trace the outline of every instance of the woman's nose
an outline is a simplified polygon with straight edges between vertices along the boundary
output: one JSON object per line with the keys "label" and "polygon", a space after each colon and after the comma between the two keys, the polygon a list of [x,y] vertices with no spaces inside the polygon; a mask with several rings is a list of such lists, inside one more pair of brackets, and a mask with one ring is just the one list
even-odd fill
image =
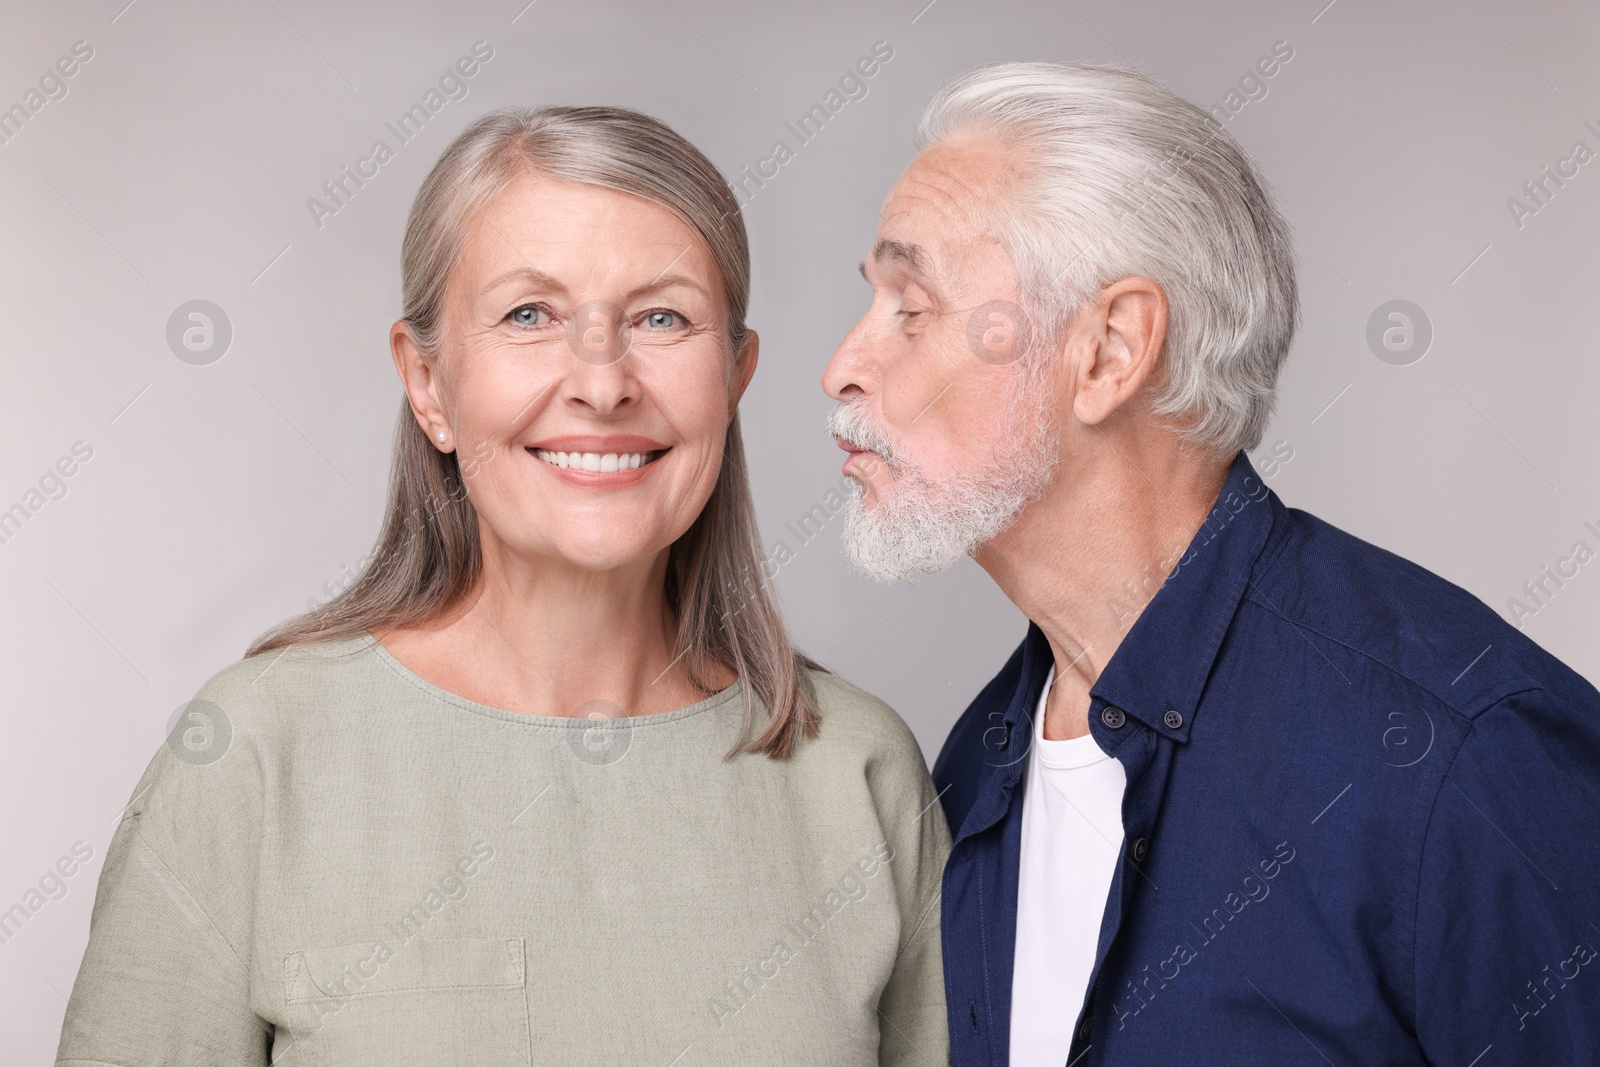
{"label": "woman's nose", "polygon": [[593,301],[580,308],[569,321],[566,340],[571,357],[563,395],[570,402],[583,404],[603,415],[637,397],[637,385],[632,373],[633,360],[631,330],[620,309],[601,301]]}
{"label": "woman's nose", "polygon": [[577,309],[567,325],[567,344],[572,353],[580,362],[596,366],[608,366],[621,362],[631,346],[631,329],[621,308],[604,301],[589,301]]}

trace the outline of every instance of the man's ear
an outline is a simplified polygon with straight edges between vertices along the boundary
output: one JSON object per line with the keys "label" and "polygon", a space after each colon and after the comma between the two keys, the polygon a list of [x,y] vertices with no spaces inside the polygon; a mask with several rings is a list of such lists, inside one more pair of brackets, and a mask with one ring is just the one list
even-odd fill
{"label": "man's ear", "polygon": [[729,403],[729,418],[731,419],[754,373],[759,357],[759,336],[755,330],[749,329],[745,334],[734,362],[734,381]]}
{"label": "man's ear", "polygon": [[[442,452],[452,451],[456,444],[451,438],[451,428],[440,403],[439,394],[440,381],[436,361],[429,360],[416,345],[407,323],[400,319],[391,326],[390,340],[392,356],[414,416],[430,442]],[[445,440],[440,440],[439,433],[445,433]]]}
{"label": "man's ear", "polygon": [[1124,279],[1102,289],[1098,305],[1084,309],[1085,319],[1075,340],[1080,350],[1077,362],[1077,384],[1072,408],[1079,421],[1091,425],[1103,422],[1139,392],[1155,373],[1163,350],[1168,318],[1168,301],[1162,285],[1151,279],[1137,276]]}

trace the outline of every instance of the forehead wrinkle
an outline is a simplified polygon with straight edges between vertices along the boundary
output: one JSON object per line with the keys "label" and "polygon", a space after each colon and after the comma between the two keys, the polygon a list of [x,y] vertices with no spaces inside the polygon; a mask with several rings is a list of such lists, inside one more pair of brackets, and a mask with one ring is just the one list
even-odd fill
{"label": "forehead wrinkle", "polygon": [[[447,303],[468,305],[496,287],[520,275],[539,286],[555,290],[563,289],[554,278],[532,266],[520,249],[493,221],[488,210],[477,212],[472,220],[468,235],[450,269],[446,287]],[[481,254],[475,255],[478,245],[484,238],[484,227],[491,231],[504,247],[521,262],[522,266],[512,268],[491,280],[479,282],[473,291],[468,289],[470,274],[483,272],[483,268],[471,261],[482,258]]]}
{"label": "forehead wrinkle", "polygon": [[[522,245],[496,223],[510,221],[512,233],[520,233],[518,224],[526,222],[529,211],[518,209],[536,201],[539,210],[552,215],[559,221],[571,222],[586,210],[606,224],[616,224],[628,212],[643,207],[647,213],[666,217],[680,233],[657,240],[678,250],[652,280],[629,289],[628,300],[675,283],[689,287],[711,297],[716,287],[694,280],[696,265],[705,267],[714,280],[719,273],[704,243],[685,222],[664,207],[646,199],[605,186],[559,178],[529,166],[471,219],[475,229],[463,250],[482,237],[485,226],[523,266],[509,269],[482,285],[484,292],[518,277],[538,287],[565,295],[569,286],[546,271],[534,267]],[[535,239],[556,240],[541,227],[525,235]],[[559,243],[581,247],[587,243],[582,235]],[[667,274],[691,252],[695,253],[680,270]]]}
{"label": "forehead wrinkle", "polygon": [[938,240],[923,250],[931,255],[924,263],[937,259],[940,271],[957,290],[973,280],[971,273],[990,247],[997,249],[1009,264],[1013,278],[1018,273],[1007,241],[999,225],[1001,206],[1007,198],[1018,194],[1021,171],[1008,146],[992,138],[963,138],[956,141],[940,141],[924,150],[902,177],[885,212],[886,225],[890,216],[901,218],[920,209],[931,213]]}
{"label": "forehead wrinkle", "polygon": [[963,179],[954,168],[919,161],[904,178],[902,188],[896,190],[896,198],[904,204],[920,201],[932,208],[935,214],[945,220],[976,224],[981,221],[981,216],[973,211],[973,204],[984,202],[991,191],[982,184]]}
{"label": "forehead wrinkle", "polygon": [[935,142],[920,153],[901,180],[905,187],[899,194],[907,200],[923,200],[946,220],[964,222],[975,233],[995,236],[997,221],[1006,204],[1015,202],[1025,189],[1028,150],[991,134],[967,133]]}

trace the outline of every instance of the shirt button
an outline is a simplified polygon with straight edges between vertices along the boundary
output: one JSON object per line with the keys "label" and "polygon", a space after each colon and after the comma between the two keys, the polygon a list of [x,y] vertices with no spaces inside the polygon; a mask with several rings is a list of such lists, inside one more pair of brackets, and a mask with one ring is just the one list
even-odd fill
{"label": "shirt button", "polygon": [[1134,862],[1142,862],[1146,858],[1148,851],[1148,839],[1141,837],[1134,841],[1131,850],[1131,854]]}
{"label": "shirt button", "polygon": [[1177,730],[1182,727],[1184,720],[1182,715],[1178,711],[1169,709],[1165,714],[1163,720],[1164,724],[1170,729]]}
{"label": "shirt button", "polygon": [[1101,718],[1104,725],[1113,730],[1122,728],[1126,720],[1124,712],[1115,706],[1107,705],[1102,712]]}
{"label": "shirt button", "polygon": [[1088,1041],[1092,1033],[1092,1012],[1085,1015],[1077,1031],[1077,1037],[1080,1042],[1084,1042]]}

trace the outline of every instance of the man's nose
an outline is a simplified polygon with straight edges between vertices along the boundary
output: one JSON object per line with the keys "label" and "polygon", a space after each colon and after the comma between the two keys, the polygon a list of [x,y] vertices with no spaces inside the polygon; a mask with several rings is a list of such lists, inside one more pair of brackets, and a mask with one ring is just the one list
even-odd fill
{"label": "man's nose", "polygon": [[868,319],[865,315],[852,328],[841,342],[823,373],[821,383],[825,393],[838,401],[867,392],[877,376],[872,359]]}

